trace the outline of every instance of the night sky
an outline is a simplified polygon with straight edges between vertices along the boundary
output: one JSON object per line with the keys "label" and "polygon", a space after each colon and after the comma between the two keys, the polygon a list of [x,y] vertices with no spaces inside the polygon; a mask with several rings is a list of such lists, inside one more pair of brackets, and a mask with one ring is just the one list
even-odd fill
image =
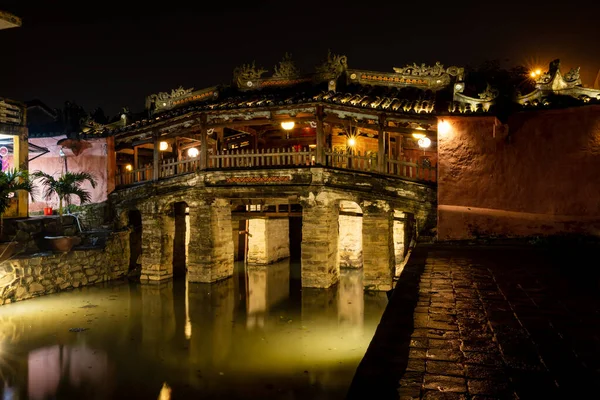
{"label": "night sky", "polygon": [[302,71],[309,72],[326,57],[328,47],[335,53],[348,55],[349,67],[392,72],[392,67],[414,62],[431,64],[438,60],[445,65],[473,65],[487,59],[500,59],[508,66],[522,64],[545,68],[553,58],[561,58],[563,69],[580,65],[584,84],[591,86],[600,68],[600,1],[562,2],[560,7],[551,2],[503,1],[491,7],[491,1],[416,1],[252,1],[238,2],[222,0],[206,5],[207,1],[196,1],[194,6],[179,1],[143,2],[82,1],[78,2],[7,0],[0,2],[0,9],[16,14],[24,20],[21,28],[0,31],[3,55],[0,65],[0,95],[22,101],[38,98],[51,107],[61,107],[65,100],[75,101],[88,111],[101,106],[108,115],[113,115],[125,105],[135,112],[143,109],[145,96],[181,86],[198,88],[231,82],[233,67],[256,60],[257,65],[270,69],[289,51]]}

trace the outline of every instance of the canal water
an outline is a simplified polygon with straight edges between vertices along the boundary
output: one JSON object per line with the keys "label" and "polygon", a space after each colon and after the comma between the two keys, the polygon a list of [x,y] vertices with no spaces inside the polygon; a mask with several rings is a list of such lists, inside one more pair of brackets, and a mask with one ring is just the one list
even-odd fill
{"label": "canal water", "polygon": [[247,266],[237,262],[234,277],[216,284],[195,284],[182,281],[150,285],[121,281],[51,295],[0,307],[0,391],[3,399],[157,399],[162,388],[170,387],[171,399],[212,398],[333,399],[344,398],[356,369],[368,346],[387,303],[386,293],[363,292],[362,270],[343,270],[340,283],[330,290],[300,288],[300,264],[285,261],[270,266]]}

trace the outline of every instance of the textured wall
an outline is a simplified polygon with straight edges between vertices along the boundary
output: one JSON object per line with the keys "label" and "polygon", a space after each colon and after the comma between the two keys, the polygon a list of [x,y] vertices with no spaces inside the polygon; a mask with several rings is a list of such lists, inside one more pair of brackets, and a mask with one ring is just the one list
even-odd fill
{"label": "textured wall", "polygon": [[484,236],[522,236],[573,233],[600,235],[600,202],[598,198],[600,181],[600,106],[587,106],[567,109],[517,113],[510,118],[508,136],[493,126],[499,123],[492,117],[468,117],[444,118],[452,126],[448,134],[439,136],[438,235],[439,240],[465,239]]}
{"label": "textured wall", "polygon": [[[63,150],[66,156],[68,172],[88,172],[93,175],[97,183],[96,188],[92,188],[87,181],[82,187],[89,191],[91,195],[90,203],[98,203],[106,201],[108,192],[107,183],[107,170],[108,166],[107,145],[106,138],[85,140],[85,146],[89,146],[82,151],[78,156],[75,156],[71,150],[67,149]],[[46,138],[30,138],[28,142],[41,147],[47,148],[49,152],[29,162],[29,171],[35,171],[40,170],[49,174],[59,177],[64,170],[64,163],[59,154],[61,146],[57,145],[57,141],[66,137],[61,136]],[[29,202],[29,212],[37,212],[42,211],[46,204],[58,211],[58,199],[55,197],[49,200],[44,199],[39,196],[36,202]],[[74,198],[73,204],[79,204],[79,200]]]}
{"label": "textured wall", "polygon": [[0,304],[4,304],[92,284],[120,278],[127,273],[129,264],[129,231],[123,231],[112,235],[104,249],[84,250],[75,250],[65,253],[41,253],[42,255],[19,257],[0,263]]}

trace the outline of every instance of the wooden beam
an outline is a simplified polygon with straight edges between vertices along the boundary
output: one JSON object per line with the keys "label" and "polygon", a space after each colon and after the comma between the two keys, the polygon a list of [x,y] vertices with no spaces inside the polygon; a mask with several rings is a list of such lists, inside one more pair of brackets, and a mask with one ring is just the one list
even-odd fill
{"label": "wooden beam", "polygon": [[248,120],[234,121],[218,123],[209,123],[207,126],[210,128],[227,127],[242,126],[269,125],[278,125],[282,122],[286,121],[301,122],[307,122],[316,120],[314,117],[288,117],[290,118],[268,119],[264,118],[252,120]]}
{"label": "wooden beam", "polygon": [[156,181],[159,179],[160,167],[160,163],[159,165],[160,159],[160,137],[158,136],[158,132],[154,132],[154,138],[153,161],[153,180]]}
{"label": "wooden beam", "polygon": [[325,165],[324,158],[325,138],[323,126],[323,107],[319,105],[317,108],[317,113],[316,118],[317,116],[316,139],[316,148],[315,163],[318,165]]}
{"label": "wooden beam", "polygon": [[200,138],[201,142],[200,155],[200,169],[203,170],[207,169],[208,165],[208,147],[207,124],[207,116],[205,112],[200,115]]}
{"label": "wooden beam", "polygon": [[385,116],[379,116],[378,137],[378,155],[377,159],[378,165],[377,171],[382,173],[386,172],[385,163],[386,144],[384,127],[385,129]]}

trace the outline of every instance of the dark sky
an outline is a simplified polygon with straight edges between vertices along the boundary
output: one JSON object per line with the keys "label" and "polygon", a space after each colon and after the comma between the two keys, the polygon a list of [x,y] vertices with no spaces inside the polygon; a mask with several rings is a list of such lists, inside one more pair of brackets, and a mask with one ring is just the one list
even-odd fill
{"label": "dark sky", "polygon": [[24,19],[22,28],[0,31],[3,56],[0,65],[0,95],[22,101],[39,98],[51,107],[59,107],[67,100],[75,101],[89,111],[100,105],[109,116],[128,105],[134,112],[143,109],[145,95],[181,86],[200,88],[231,81],[233,67],[253,61],[271,70],[286,52],[290,52],[300,68],[307,72],[326,57],[328,47],[334,52],[347,55],[350,68],[392,71],[392,67],[417,62],[463,65],[475,64],[487,59],[505,60],[506,64],[538,64],[545,69],[552,58],[561,58],[563,68],[581,65],[583,82],[592,85],[600,66],[600,1],[584,0],[563,3],[559,6],[550,1],[477,1],[465,0],[438,2],[432,0],[356,1],[213,1],[88,1],[70,2],[54,1],[0,0],[0,9],[14,13]]}

